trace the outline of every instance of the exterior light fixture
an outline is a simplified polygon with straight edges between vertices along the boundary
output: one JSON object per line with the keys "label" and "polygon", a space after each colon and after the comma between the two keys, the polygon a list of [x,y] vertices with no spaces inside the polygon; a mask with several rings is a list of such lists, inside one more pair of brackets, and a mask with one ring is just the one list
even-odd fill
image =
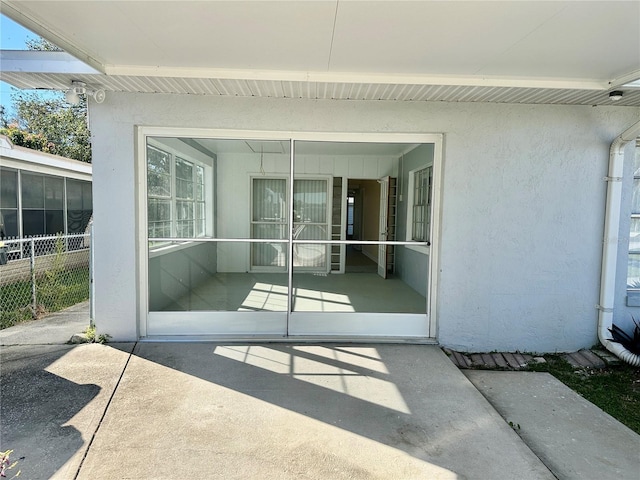
{"label": "exterior light fixture", "polygon": [[73,88],[71,89],[66,91],[65,94],[65,98],[66,102],[72,105],[78,105],[80,102],[80,98]]}
{"label": "exterior light fixture", "polygon": [[613,91],[609,93],[609,96],[610,100],[615,101],[619,101],[623,96],[623,91]]}
{"label": "exterior light fixture", "polygon": [[85,95],[93,97],[96,103],[102,103],[105,99],[106,95],[103,89],[92,90],[94,89],[88,89],[86,83],[79,81],[74,80],[71,84],[71,88],[65,92],[65,98],[67,102],[73,105],[79,104],[80,100],[80,95]]}

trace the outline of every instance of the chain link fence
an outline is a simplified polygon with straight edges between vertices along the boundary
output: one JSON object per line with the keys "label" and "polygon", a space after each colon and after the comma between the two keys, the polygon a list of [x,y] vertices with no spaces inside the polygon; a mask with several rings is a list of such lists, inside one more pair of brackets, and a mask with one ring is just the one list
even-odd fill
{"label": "chain link fence", "polygon": [[9,327],[22,321],[40,318],[49,313],[57,311],[89,299],[90,293],[90,234],[77,234],[27,238],[23,239],[6,239],[0,243],[0,329]]}

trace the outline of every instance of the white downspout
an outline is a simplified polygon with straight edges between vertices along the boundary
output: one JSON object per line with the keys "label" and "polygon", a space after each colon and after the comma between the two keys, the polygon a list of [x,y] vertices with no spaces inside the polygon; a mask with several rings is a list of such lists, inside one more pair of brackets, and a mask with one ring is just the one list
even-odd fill
{"label": "white downspout", "polygon": [[624,148],[628,142],[636,139],[640,133],[640,121],[630,127],[613,141],[610,149],[609,172],[606,178],[608,182],[605,216],[605,231],[603,247],[600,299],[599,305],[598,336],[601,343],[611,352],[624,361],[634,366],[640,366],[640,356],[629,351],[620,344],[610,340],[611,336],[609,330],[612,326],[614,305],[616,270],[618,252],[621,202],[622,194],[622,184],[624,160]]}

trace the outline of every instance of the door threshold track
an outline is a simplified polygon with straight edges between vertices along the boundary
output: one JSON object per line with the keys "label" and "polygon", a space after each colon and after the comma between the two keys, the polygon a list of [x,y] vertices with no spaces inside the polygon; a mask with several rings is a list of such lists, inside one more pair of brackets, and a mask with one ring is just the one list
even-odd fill
{"label": "door threshold track", "polygon": [[424,337],[393,337],[371,336],[278,336],[268,335],[260,336],[252,335],[248,336],[214,335],[168,335],[166,336],[149,336],[140,338],[139,342],[150,343],[172,342],[197,343],[211,342],[209,343],[242,344],[253,343],[253,344],[276,343],[297,344],[295,343],[314,344],[337,343],[372,344],[405,344],[438,345],[436,338]]}

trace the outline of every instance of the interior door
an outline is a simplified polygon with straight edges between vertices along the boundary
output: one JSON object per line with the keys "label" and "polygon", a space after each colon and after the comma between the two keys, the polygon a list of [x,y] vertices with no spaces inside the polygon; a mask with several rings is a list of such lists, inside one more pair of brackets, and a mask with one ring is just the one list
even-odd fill
{"label": "interior door", "polygon": [[[379,180],[380,188],[380,196],[379,241],[384,242],[387,240],[389,228],[388,221],[389,207],[388,209],[389,197],[390,176],[385,176]],[[378,275],[386,279],[387,277],[387,246],[383,244],[380,244],[378,250]]]}
{"label": "interior door", "polygon": [[251,227],[251,238],[280,240],[273,243],[252,243],[250,261],[252,271],[261,270],[284,271],[287,265],[287,257],[286,246],[288,218],[287,189],[287,179],[274,177],[252,178]]}
{"label": "interior door", "polygon": [[[293,204],[294,211],[293,240],[329,240],[331,230],[329,222],[329,214],[331,207],[329,195],[329,184],[327,179],[294,179]],[[325,244],[295,243],[293,249],[293,268],[298,271],[307,271],[328,272],[330,265],[329,246]]]}

